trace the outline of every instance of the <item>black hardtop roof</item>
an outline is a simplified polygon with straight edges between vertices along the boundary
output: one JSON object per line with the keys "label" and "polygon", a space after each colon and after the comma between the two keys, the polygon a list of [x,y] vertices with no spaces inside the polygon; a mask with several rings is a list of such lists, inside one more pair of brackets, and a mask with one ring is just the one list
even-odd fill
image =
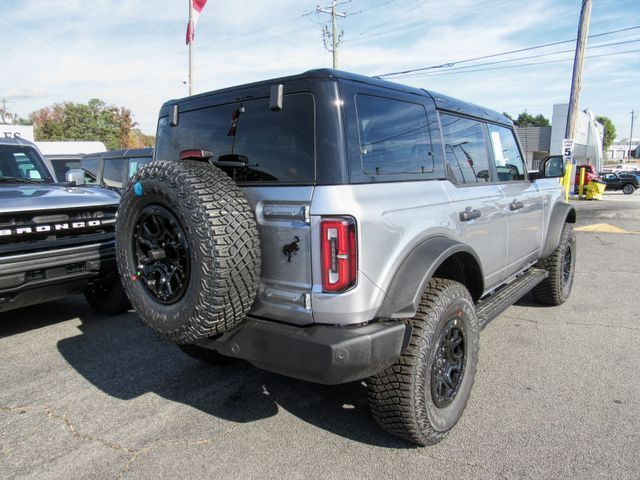
{"label": "black hardtop roof", "polygon": [[81,158],[100,157],[107,159],[114,159],[134,157],[152,157],[154,148],[149,147],[144,148],[130,149],[124,149],[109,151],[87,154]]}
{"label": "black hardtop roof", "polygon": [[325,68],[309,70],[299,74],[254,82],[201,93],[193,96],[170,100],[164,103],[162,109],[187,101],[236,90],[301,80],[318,79],[338,79],[364,83],[370,85],[420,96],[427,96],[433,99],[437,108],[465,115],[480,117],[500,124],[512,125],[512,121],[505,116],[498,112],[481,106],[431,91],[386,80],[338,70]]}
{"label": "black hardtop roof", "polygon": [[28,140],[20,138],[14,138],[0,137],[0,145],[10,145],[25,146],[29,146],[34,148],[37,149],[37,146],[32,142]]}

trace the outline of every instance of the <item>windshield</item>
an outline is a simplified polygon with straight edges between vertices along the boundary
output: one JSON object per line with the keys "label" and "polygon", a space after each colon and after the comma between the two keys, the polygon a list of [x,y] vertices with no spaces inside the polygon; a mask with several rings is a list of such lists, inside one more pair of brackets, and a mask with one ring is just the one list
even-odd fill
{"label": "windshield", "polygon": [[4,183],[51,183],[54,181],[43,161],[40,155],[32,147],[17,145],[0,145],[0,180]]}

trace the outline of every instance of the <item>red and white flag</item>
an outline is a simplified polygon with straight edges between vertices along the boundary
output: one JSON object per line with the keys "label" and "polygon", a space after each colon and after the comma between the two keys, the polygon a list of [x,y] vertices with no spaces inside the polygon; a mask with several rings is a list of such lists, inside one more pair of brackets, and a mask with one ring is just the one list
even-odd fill
{"label": "red and white flag", "polygon": [[207,0],[190,0],[190,7],[192,10],[191,23],[189,21],[186,36],[186,44],[193,42],[195,34],[195,28],[200,14],[202,10],[206,4]]}

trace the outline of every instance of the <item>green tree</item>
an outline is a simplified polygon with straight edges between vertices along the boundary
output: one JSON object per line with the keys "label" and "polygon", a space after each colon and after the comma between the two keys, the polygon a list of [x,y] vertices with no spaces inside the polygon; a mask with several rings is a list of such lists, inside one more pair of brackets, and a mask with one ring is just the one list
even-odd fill
{"label": "green tree", "polygon": [[131,132],[136,124],[132,119],[131,111],[125,108],[107,104],[99,99],[91,99],[86,104],[70,102],[57,103],[34,112],[29,116],[34,125],[34,135],[36,141],[102,141],[110,149],[127,148]]}
{"label": "green tree", "polygon": [[545,127],[550,126],[550,121],[545,117],[541,114],[534,116],[530,114],[525,111],[519,114],[517,118],[514,122],[515,125],[519,127]]}
{"label": "green tree", "polygon": [[616,130],[614,125],[612,121],[608,117],[604,116],[599,116],[595,119],[604,126],[603,150],[605,154],[610,146],[614,141],[616,136]]}
{"label": "green tree", "polygon": [[141,130],[137,128],[133,128],[130,132],[129,137],[127,144],[127,148],[136,148],[153,147],[155,143],[155,136],[149,135],[144,134]]}

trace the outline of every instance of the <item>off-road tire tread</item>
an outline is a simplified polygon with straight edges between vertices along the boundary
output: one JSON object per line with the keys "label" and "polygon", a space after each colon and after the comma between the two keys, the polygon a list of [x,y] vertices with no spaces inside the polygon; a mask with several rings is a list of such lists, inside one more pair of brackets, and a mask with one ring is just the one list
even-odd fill
{"label": "off-road tire tread", "polygon": [[[536,267],[549,271],[549,276],[532,289],[532,294],[535,300],[540,303],[549,305],[558,306],[565,302],[567,298],[564,296],[562,280],[562,263],[565,249],[570,238],[575,235],[573,231],[573,226],[569,223],[565,223],[562,230],[559,244],[552,254],[539,260]],[[574,247],[573,255],[577,254]]]}
{"label": "off-road tire tread", "polygon": [[[163,330],[153,320],[155,313],[153,309],[137,302],[135,296],[130,296],[143,321],[161,336],[180,344],[220,334],[233,329],[248,313],[257,294],[261,263],[258,230],[252,209],[247,200],[231,178],[218,168],[207,163],[195,161],[178,161],[174,162],[154,162],[143,167],[130,181],[123,195],[124,201],[118,217],[130,214],[130,209],[135,203],[132,190],[136,182],[154,181],[161,186],[145,193],[158,195],[165,200],[184,228],[190,248],[198,248],[203,261],[198,265],[191,265],[193,276],[193,269],[200,269],[201,282],[197,290],[198,298],[190,318],[181,327],[174,330]],[[118,262],[125,287],[129,293],[131,268],[121,268],[127,264],[124,249],[118,247]],[[118,241],[131,241],[122,237],[117,226]]]}
{"label": "off-road tire tread", "polygon": [[[421,446],[436,444],[449,433],[435,430],[425,416],[418,413],[424,405],[425,401],[423,376],[420,376],[420,367],[426,365],[428,361],[429,349],[432,343],[440,317],[451,300],[462,297],[467,298],[473,305],[473,300],[464,285],[448,279],[432,278],[422,297],[415,317],[411,320],[412,334],[409,343],[395,364],[367,380],[369,406],[374,419],[385,431]],[[472,328],[467,335],[475,335],[476,341],[470,343],[474,346],[477,359],[478,344],[477,340],[479,332],[476,316],[471,320]]]}

